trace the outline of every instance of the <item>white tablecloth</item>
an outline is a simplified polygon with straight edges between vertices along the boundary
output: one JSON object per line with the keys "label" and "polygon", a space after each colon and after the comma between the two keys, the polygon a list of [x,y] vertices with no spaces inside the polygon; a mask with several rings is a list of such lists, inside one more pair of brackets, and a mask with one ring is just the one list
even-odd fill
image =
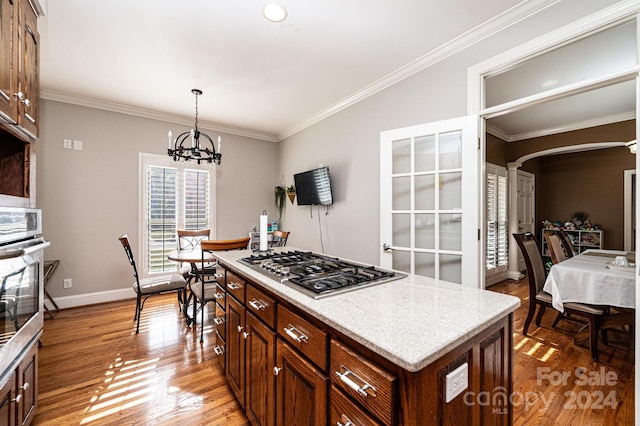
{"label": "white tablecloth", "polygon": [[607,305],[628,308],[635,308],[635,298],[636,276],[634,271],[627,272],[608,268],[607,264],[613,261],[617,255],[627,255],[627,251],[601,250],[588,250],[583,253],[552,266],[548,275],[543,289],[552,295],[552,302],[554,309],[564,312],[563,303],[574,302],[599,305]]}

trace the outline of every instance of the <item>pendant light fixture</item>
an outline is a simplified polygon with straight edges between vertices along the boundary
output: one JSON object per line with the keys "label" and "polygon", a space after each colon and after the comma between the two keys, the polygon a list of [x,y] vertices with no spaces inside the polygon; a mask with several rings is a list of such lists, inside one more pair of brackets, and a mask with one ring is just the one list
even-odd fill
{"label": "pendant light fixture", "polygon": [[202,90],[196,89],[191,89],[196,98],[195,105],[195,128],[178,136],[172,142],[172,132],[168,131],[169,146],[168,151],[168,155],[176,161],[184,160],[187,161],[193,160],[200,164],[203,162],[214,163],[220,166],[221,162],[221,136],[217,137],[217,152],[216,150],[213,141],[207,134],[203,133],[198,130],[198,96],[203,94]]}

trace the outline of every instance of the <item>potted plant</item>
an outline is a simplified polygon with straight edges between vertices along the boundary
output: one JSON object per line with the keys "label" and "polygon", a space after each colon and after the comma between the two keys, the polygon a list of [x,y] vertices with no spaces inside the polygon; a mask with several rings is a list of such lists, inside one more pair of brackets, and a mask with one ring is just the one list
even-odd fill
{"label": "potted plant", "polygon": [[286,188],[286,191],[287,195],[293,205],[296,195],[296,190],[294,184],[292,184]]}
{"label": "potted plant", "polygon": [[275,186],[274,190],[275,200],[275,205],[279,214],[279,218],[278,222],[281,222],[281,218],[282,214],[285,204],[285,196],[286,192],[284,187],[277,185],[279,186]]}

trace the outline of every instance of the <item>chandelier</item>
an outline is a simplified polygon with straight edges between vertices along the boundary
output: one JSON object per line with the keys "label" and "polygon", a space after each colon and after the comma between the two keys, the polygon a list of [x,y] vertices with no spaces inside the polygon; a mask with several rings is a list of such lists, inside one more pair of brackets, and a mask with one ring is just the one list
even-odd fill
{"label": "chandelier", "polygon": [[169,147],[167,153],[175,161],[179,161],[182,159],[186,161],[195,160],[199,165],[202,162],[214,163],[220,166],[221,162],[221,136],[217,137],[217,153],[212,140],[207,134],[203,133],[198,130],[198,96],[203,94],[202,90],[192,88],[191,92],[196,96],[195,107],[195,128],[181,134],[172,142],[172,132],[168,131]]}

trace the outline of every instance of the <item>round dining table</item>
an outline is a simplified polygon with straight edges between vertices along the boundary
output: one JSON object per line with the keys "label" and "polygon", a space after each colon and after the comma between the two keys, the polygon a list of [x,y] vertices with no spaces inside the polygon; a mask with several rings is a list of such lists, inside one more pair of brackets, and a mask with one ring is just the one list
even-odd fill
{"label": "round dining table", "polygon": [[[198,273],[198,264],[202,265],[203,261],[206,263],[212,263],[216,261],[216,259],[211,252],[206,251],[204,252],[199,249],[189,249],[185,250],[175,250],[168,253],[166,257],[170,260],[183,263],[189,263],[191,266],[191,272],[187,281],[190,285],[191,278],[197,277]],[[196,320],[188,315],[188,308],[190,305],[193,296],[190,292],[185,298],[183,305],[183,314],[188,326]]]}

